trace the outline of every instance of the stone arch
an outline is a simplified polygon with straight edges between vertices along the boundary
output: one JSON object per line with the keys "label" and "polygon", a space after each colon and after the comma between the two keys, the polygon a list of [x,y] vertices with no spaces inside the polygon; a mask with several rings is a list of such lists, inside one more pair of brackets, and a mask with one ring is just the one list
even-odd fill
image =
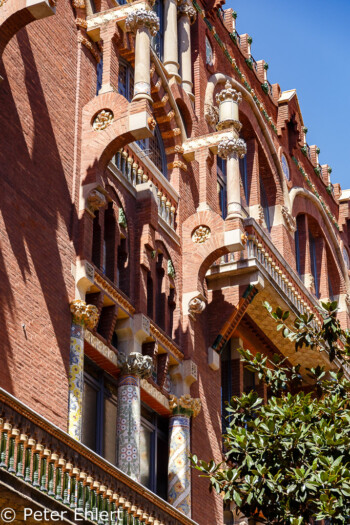
{"label": "stone arch", "polygon": [[250,107],[257,121],[259,127],[265,140],[271,157],[279,178],[279,182],[282,189],[284,202],[287,207],[289,212],[291,211],[291,206],[289,198],[288,188],[284,177],[280,161],[273,140],[260,112],[256,105],[252,96],[246,88],[233,78],[222,73],[216,73],[209,78],[206,89],[205,98],[205,117],[208,118],[213,106],[213,99],[215,88],[218,83],[222,83],[229,81],[234,88],[242,94],[242,97]]}
{"label": "stone arch", "polygon": [[[317,213],[321,216],[324,227],[322,229],[325,234],[326,241],[328,244],[331,252],[334,253],[334,257],[342,277],[345,283],[346,292],[350,293],[350,283],[347,269],[342,255],[340,246],[332,224],[330,220],[317,197],[306,189],[299,187],[291,189],[290,195],[290,199],[293,215],[296,215],[295,210],[298,204],[300,207],[299,213],[305,213],[311,216],[317,220]],[[306,208],[301,201],[302,199],[310,201],[313,206]]]}
{"label": "stone arch", "polygon": [[0,12],[0,57],[8,43],[17,32],[31,22],[54,15],[56,11],[55,7],[47,0],[35,0],[30,2],[27,0],[12,0],[2,4]]}
{"label": "stone arch", "polygon": [[[206,297],[205,274],[211,265],[221,256],[243,248],[243,241],[242,237],[244,234],[240,226],[241,224],[239,220],[234,221],[224,221],[220,215],[210,210],[198,212],[187,219],[183,224],[182,230],[183,244],[183,264],[186,264],[186,271],[183,278],[183,295],[191,295],[195,291]],[[210,231],[210,235],[204,242],[200,243],[193,242],[192,235],[200,225],[208,227]]]}

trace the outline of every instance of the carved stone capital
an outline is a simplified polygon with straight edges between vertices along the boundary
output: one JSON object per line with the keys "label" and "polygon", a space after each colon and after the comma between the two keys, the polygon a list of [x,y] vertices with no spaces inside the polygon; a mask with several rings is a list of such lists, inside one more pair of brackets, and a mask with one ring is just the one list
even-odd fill
{"label": "carved stone capital", "polygon": [[146,379],[151,376],[153,369],[153,361],[152,357],[147,355],[145,356],[140,353],[136,352],[132,352],[127,357],[124,353],[120,352],[118,355],[118,365],[121,369],[121,375],[132,375],[137,376],[143,379]]}
{"label": "carved stone capital", "polygon": [[193,6],[188,0],[185,0],[181,2],[180,3],[178,7],[179,16],[180,16],[184,15],[189,17],[191,25],[195,22],[197,14],[196,10]]}
{"label": "carved stone capital", "polygon": [[232,154],[235,158],[244,158],[245,154],[246,154],[247,150],[246,144],[244,140],[239,138],[233,138],[231,139],[227,139],[220,142],[218,146],[218,154],[221,158],[226,159]]}
{"label": "carved stone capital", "polygon": [[216,99],[217,103],[219,103],[229,99],[233,100],[234,102],[238,104],[242,101],[242,97],[241,93],[234,89],[229,81],[227,81],[223,90],[216,95]]}
{"label": "carved stone capital", "polygon": [[291,214],[286,206],[282,206],[281,212],[283,217],[290,232],[293,233],[296,231],[296,220]]}
{"label": "carved stone capital", "polygon": [[174,395],[170,395],[169,406],[173,414],[182,414],[195,417],[198,415],[201,409],[201,402],[199,398],[192,398],[189,394],[185,394],[178,398]]}
{"label": "carved stone capital", "polygon": [[151,36],[155,36],[159,30],[160,26],[158,17],[154,11],[147,11],[144,9],[138,9],[138,10],[131,12],[126,19],[125,24],[126,30],[136,33],[137,29],[144,27],[149,29]]}
{"label": "carved stone capital", "polygon": [[87,305],[85,301],[78,299],[70,302],[70,308],[73,318],[73,323],[76,324],[81,325],[90,329],[94,328],[97,323],[99,315],[97,307],[93,305]]}
{"label": "carved stone capital", "polygon": [[196,320],[196,315],[202,313],[206,306],[206,304],[204,300],[199,297],[193,297],[189,302],[188,308],[189,316],[194,320]]}

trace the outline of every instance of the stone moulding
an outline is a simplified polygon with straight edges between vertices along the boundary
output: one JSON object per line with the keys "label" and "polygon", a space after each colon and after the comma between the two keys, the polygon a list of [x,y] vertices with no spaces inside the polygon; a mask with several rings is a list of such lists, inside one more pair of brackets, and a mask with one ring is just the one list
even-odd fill
{"label": "stone moulding", "polygon": [[184,356],[183,355],[180,349],[176,346],[174,344],[170,339],[164,335],[151,323],[150,326],[150,333],[153,338],[158,342],[159,342],[162,347],[173,355],[177,362],[178,361],[182,361]]}
{"label": "stone moulding", "polygon": [[114,301],[124,309],[128,314],[133,315],[135,312],[135,308],[130,304],[128,300],[123,297],[120,293],[101,276],[95,271],[94,276],[94,281],[98,287],[108,294]]}
{"label": "stone moulding", "polygon": [[193,139],[188,140],[183,143],[184,157],[188,160],[194,160],[194,154],[198,149],[208,147],[213,153],[217,153],[217,149],[220,142],[226,139],[234,139],[238,137],[236,130],[232,128],[223,131],[219,131],[215,132]]}

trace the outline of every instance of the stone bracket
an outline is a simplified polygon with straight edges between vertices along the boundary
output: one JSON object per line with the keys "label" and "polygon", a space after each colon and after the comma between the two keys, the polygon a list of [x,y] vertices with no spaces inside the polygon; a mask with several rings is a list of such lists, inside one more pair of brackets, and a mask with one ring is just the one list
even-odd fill
{"label": "stone bracket", "polygon": [[237,132],[234,128],[230,128],[224,131],[220,131],[185,141],[183,144],[183,154],[184,158],[188,161],[194,160],[194,156],[196,151],[201,148],[206,147],[210,149],[214,154],[217,154],[218,146],[220,142],[226,139],[234,139],[238,138]]}
{"label": "stone bracket", "polygon": [[87,17],[87,34],[94,42],[98,42],[100,39],[100,28],[103,24],[114,21],[125,30],[125,20],[130,14],[140,9],[151,11],[152,9],[151,4],[144,0],[140,0],[132,3],[116,7]]}
{"label": "stone bracket", "polygon": [[53,8],[47,0],[27,0],[26,3],[27,10],[31,13],[34,18],[38,20],[54,15],[56,12],[55,6]]}

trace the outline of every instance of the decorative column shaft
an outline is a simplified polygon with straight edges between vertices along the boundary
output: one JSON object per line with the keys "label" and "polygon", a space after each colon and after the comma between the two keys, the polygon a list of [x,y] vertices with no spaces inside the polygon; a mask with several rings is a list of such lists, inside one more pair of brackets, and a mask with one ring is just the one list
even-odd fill
{"label": "decorative column shaft", "polygon": [[164,21],[165,25],[164,32],[164,65],[170,75],[176,77],[179,81],[180,79],[178,71],[179,67],[178,58],[178,44],[177,21],[177,0],[164,0]]}
{"label": "decorative column shaft", "polygon": [[185,394],[178,399],[174,396],[170,396],[170,407],[172,411],[169,424],[169,452],[168,475],[168,501],[185,515],[190,517],[191,513],[191,466],[189,456],[191,451],[190,444],[190,420],[191,416],[196,417],[200,411],[201,405],[200,400],[191,398],[189,394]]}
{"label": "decorative column shaft", "polygon": [[136,352],[132,352],[126,357],[124,353],[119,353],[118,358],[118,363],[121,368],[121,375],[119,380],[118,393],[117,432],[117,466],[134,480],[140,481],[140,441],[141,419],[140,390],[140,379],[149,377],[152,373],[153,361],[150,356],[145,356]]}
{"label": "decorative column shaft", "polygon": [[190,25],[196,20],[196,9],[186,0],[184,0],[178,7],[179,14],[178,27],[179,48],[180,66],[180,75],[182,79],[182,85],[184,89],[189,95],[191,99],[195,99],[192,90],[193,87],[192,78],[191,42],[191,34]]}
{"label": "decorative column shaft", "polygon": [[150,48],[151,36],[155,36],[159,29],[159,19],[154,11],[147,11],[144,9],[139,9],[129,14],[126,20],[126,30],[136,33],[135,46],[135,63],[134,86],[134,93],[133,100],[146,99],[152,103],[150,81]]}
{"label": "decorative column shaft", "polygon": [[71,327],[70,348],[69,377],[69,397],[68,420],[68,433],[77,440],[81,442],[82,434],[82,409],[83,397],[84,375],[84,332],[85,328],[92,328],[96,325],[98,318],[98,311],[96,307],[92,305],[88,305],[83,301],[79,299],[74,301],[70,304],[70,308],[73,318]]}
{"label": "decorative column shaft", "polygon": [[219,121],[217,125],[217,129],[221,130],[225,129],[229,127],[234,127],[238,133],[241,129],[242,125],[239,120],[239,110],[238,106],[242,100],[242,96],[241,93],[232,88],[231,82],[227,81],[224,88],[221,92],[216,95],[216,100],[219,105]]}
{"label": "decorative column shaft", "polygon": [[227,176],[227,218],[242,217],[242,211],[240,191],[240,179],[239,158],[243,158],[246,153],[246,144],[243,139],[237,138],[230,139],[226,139],[219,143],[218,148],[218,155],[222,158],[227,160],[226,174]]}

